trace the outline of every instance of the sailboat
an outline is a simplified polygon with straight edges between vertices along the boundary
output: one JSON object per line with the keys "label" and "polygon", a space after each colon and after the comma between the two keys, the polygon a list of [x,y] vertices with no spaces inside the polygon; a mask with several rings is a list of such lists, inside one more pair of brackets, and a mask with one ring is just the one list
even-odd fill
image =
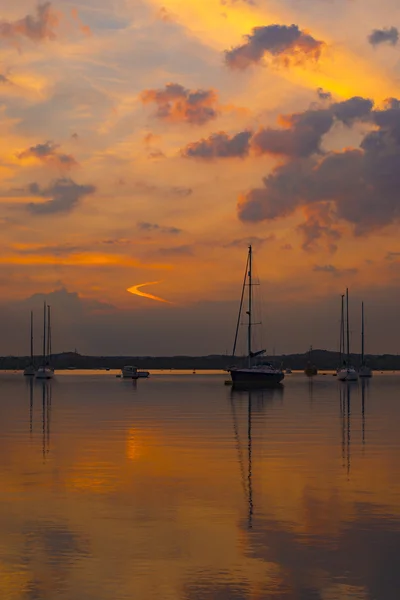
{"label": "sailboat", "polygon": [[[343,366],[338,370],[337,375],[338,379],[342,381],[356,381],[358,378],[358,374],[355,368],[351,366],[350,361],[350,340],[349,317],[349,299],[348,288],[346,288],[346,345],[347,357],[345,362]],[[344,338],[343,340],[343,348],[344,346]]]}
{"label": "sailboat", "polygon": [[227,369],[230,373],[233,385],[265,386],[279,384],[284,378],[284,372],[280,369],[276,369],[271,363],[254,364],[254,359],[264,354],[265,350],[253,352],[252,347],[252,328],[254,324],[252,319],[253,311],[253,293],[252,289],[254,285],[253,280],[252,270],[253,254],[251,244],[248,249],[248,254],[244,279],[242,288],[242,292],[238,317],[234,344],[232,356],[235,356],[237,342],[246,287],[248,288],[248,308],[247,313],[248,317],[247,334],[247,367],[231,367]]}
{"label": "sailboat", "polygon": [[54,373],[48,365],[47,354],[46,350],[47,350],[46,346],[48,347],[49,342],[46,336],[46,331],[47,309],[46,302],[44,302],[43,327],[43,351],[42,366],[37,370],[36,375],[36,379],[50,379],[53,377]]}
{"label": "sailboat", "polygon": [[359,376],[362,377],[372,377],[372,372],[371,368],[367,365],[365,364],[364,347],[364,302],[362,302],[362,323],[361,346],[361,365],[359,371]]}
{"label": "sailboat", "polygon": [[36,372],[36,368],[34,364],[34,359],[33,336],[33,311],[31,311],[30,320],[30,363],[24,370],[23,375],[31,377],[35,376]]}
{"label": "sailboat", "polygon": [[307,365],[304,371],[306,375],[310,377],[314,376],[318,374],[318,371],[316,366],[312,364],[312,353],[313,349],[312,346],[310,346]]}

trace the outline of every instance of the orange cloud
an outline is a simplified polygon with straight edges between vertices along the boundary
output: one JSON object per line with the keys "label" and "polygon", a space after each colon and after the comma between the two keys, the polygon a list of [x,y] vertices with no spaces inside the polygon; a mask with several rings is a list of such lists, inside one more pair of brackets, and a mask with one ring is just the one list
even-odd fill
{"label": "orange cloud", "polygon": [[38,4],[35,16],[29,15],[14,21],[6,21],[4,20],[0,22],[0,37],[7,38],[12,40],[20,37],[24,37],[36,42],[46,40],[52,40],[56,39],[55,28],[59,25],[60,19],[60,15],[52,7],[51,2],[46,2],[43,4]]}
{"label": "orange cloud", "polygon": [[150,299],[160,302],[166,303],[170,303],[169,301],[161,298],[157,296],[147,293],[139,291],[139,288],[150,285],[154,285],[159,283],[161,282],[157,281],[155,282],[149,282],[130,287],[127,290],[129,293]]}
{"label": "orange cloud", "polygon": [[162,89],[149,89],[142,92],[141,97],[143,104],[148,104],[153,103],[157,105],[157,110],[155,115],[158,119],[173,122],[184,122],[197,125],[202,125],[216,118],[219,113],[217,93],[213,89],[205,90],[200,89],[193,91],[185,88],[181,85],[176,83],[169,83]]}

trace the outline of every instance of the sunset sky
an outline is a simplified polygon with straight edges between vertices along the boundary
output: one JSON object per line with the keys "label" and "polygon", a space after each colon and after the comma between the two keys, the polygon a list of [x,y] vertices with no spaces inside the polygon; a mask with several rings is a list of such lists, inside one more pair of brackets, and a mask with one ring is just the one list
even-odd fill
{"label": "sunset sky", "polygon": [[337,345],[340,295],[349,286],[354,350],[359,348],[360,301],[366,301],[367,351],[397,352],[400,333],[397,316],[400,297],[400,40],[400,6],[397,0],[149,0],[110,0],[58,1],[36,5],[32,0],[0,1],[0,106],[2,140],[0,161],[1,243],[0,263],[2,354],[26,352],[29,310],[46,298],[53,307],[55,351],[70,350],[100,354],[198,354],[230,351],[248,243],[254,244],[257,272],[262,284],[265,344],[269,352],[303,351],[309,346],[335,349]]}

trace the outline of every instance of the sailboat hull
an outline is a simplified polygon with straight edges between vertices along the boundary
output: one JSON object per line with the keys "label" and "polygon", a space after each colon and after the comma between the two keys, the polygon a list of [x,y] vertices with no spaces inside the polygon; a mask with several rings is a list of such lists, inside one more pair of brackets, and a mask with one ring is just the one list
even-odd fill
{"label": "sailboat hull", "polygon": [[279,371],[271,372],[260,371],[249,369],[236,369],[230,371],[232,382],[235,385],[258,386],[256,387],[275,385],[279,384],[284,378],[284,373]]}
{"label": "sailboat hull", "polygon": [[23,373],[24,376],[29,377],[34,377],[36,374],[36,370],[34,366],[33,365],[31,366],[26,367]]}
{"label": "sailboat hull", "polygon": [[52,379],[54,375],[54,372],[48,367],[43,367],[39,368],[36,374],[36,379]]}
{"label": "sailboat hull", "polygon": [[357,381],[358,379],[358,374],[355,370],[354,368],[350,367],[348,368],[344,368],[339,370],[337,373],[338,380],[343,381]]}

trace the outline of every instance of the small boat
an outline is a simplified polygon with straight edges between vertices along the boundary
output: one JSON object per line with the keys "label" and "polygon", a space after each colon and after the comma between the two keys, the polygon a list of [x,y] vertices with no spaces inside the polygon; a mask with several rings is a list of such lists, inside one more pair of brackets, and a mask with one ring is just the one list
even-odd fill
{"label": "small boat", "polygon": [[121,371],[122,377],[125,378],[135,379],[144,378],[148,378],[150,374],[148,371],[138,371],[137,367],[127,365],[129,366],[124,366]]}
{"label": "small boat", "polygon": [[[349,302],[348,287],[346,290],[346,319],[347,353],[347,357],[342,367],[338,369],[337,374],[338,380],[343,381],[358,381],[358,374],[356,370],[350,363],[350,340],[349,317]],[[342,320],[341,327],[343,332],[344,317],[344,313],[342,310]],[[340,335],[343,340],[343,350],[344,348],[344,335]],[[342,307],[343,305],[343,295],[342,297]]]}
{"label": "small boat", "polygon": [[290,368],[286,368],[285,373],[286,374],[292,374],[292,370]]}
{"label": "small boat", "polygon": [[30,353],[31,357],[30,359],[30,363],[24,370],[23,375],[26,376],[31,377],[35,376],[36,372],[36,368],[34,364],[34,357],[33,336],[33,311],[31,311],[30,324]]}
{"label": "small boat", "polygon": [[122,377],[125,378],[137,378],[137,367],[133,366],[124,366],[121,371]]}
{"label": "small boat", "polygon": [[148,371],[137,371],[137,378],[148,378],[150,376],[150,372]]}
{"label": "small boat", "polygon": [[37,371],[36,372],[36,378],[39,379],[52,379],[54,375],[54,371],[50,369],[50,368],[46,366],[47,367],[39,367]]}
{"label": "small boat", "polygon": [[227,369],[231,376],[232,384],[238,386],[260,386],[277,385],[283,380],[285,376],[284,372],[280,369],[275,368],[272,364],[266,362],[261,364],[254,364],[254,359],[264,354],[265,350],[253,352],[252,347],[252,328],[254,324],[252,319],[253,305],[253,296],[252,289],[255,284],[253,283],[252,268],[253,254],[251,245],[249,245],[245,274],[237,323],[234,345],[232,356],[235,356],[237,342],[243,306],[243,302],[246,288],[248,289],[248,308],[247,313],[248,317],[247,336],[247,346],[248,350],[247,357],[247,367],[240,367],[232,366]]}
{"label": "small boat", "polygon": [[52,379],[54,375],[54,369],[48,365],[48,353],[51,346],[51,333],[50,326],[46,331],[46,320],[47,314],[50,322],[50,307],[46,307],[46,302],[44,302],[43,330],[43,359],[42,366],[37,369],[36,376],[37,379]]}
{"label": "small boat", "polygon": [[311,345],[309,351],[308,355],[309,361],[308,359],[307,365],[304,371],[305,374],[309,377],[310,377],[314,376],[318,374],[318,371],[316,366],[312,364],[312,352],[313,350]]}
{"label": "small boat", "polygon": [[362,302],[362,327],[361,342],[362,340],[361,349],[361,365],[359,371],[359,377],[365,377],[369,378],[372,377],[372,369],[365,363],[364,348],[364,302]]}

